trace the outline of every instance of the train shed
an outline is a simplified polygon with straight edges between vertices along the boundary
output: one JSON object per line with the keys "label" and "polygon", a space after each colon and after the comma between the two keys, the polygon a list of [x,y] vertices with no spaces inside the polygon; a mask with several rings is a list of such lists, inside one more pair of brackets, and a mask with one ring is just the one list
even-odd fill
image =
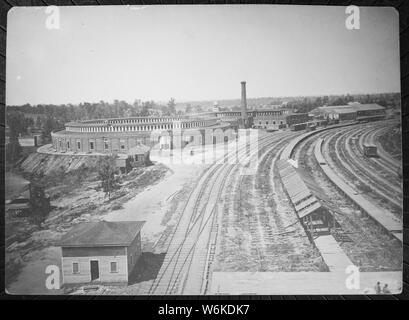
{"label": "train shed", "polygon": [[293,206],[300,220],[308,231],[312,234],[325,234],[329,232],[328,227],[332,224],[333,220],[328,207],[330,200],[321,188],[315,182],[305,170],[293,167],[287,160],[278,160],[277,165],[282,182]]}
{"label": "train shed", "polygon": [[347,121],[372,121],[384,119],[386,114],[385,108],[377,104],[363,104],[356,102],[351,102],[346,105],[332,106],[325,106],[319,107],[311,111],[310,114],[316,117],[332,120]]}

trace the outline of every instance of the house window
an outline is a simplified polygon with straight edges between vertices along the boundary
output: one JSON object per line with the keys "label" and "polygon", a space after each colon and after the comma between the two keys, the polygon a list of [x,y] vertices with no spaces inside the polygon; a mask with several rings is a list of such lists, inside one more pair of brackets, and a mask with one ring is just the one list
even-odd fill
{"label": "house window", "polygon": [[71,142],[67,141],[67,149],[70,149],[70,143]]}
{"label": "house window", "polygon": [[110,272],[112,273],[116,273],[118,272],[117,267],[117,262],[110,262]]}
{"label": "house window", "polygon": [[72,273],[75,274],[81,273],[80,272],[79,267],[79,263],[77,262],[73,262],[72,265]]}
{"label": "house window", "polygon": [[104,149],[106,150],[110,149],[109,148],[108,140],[106,138],[104,141]]}
{"label": "house window", "polygon": [[120,148],[121,150],[125,150],[125,140],[124,139],[120,139]]}
{"label": "house window", "polygon": [[92,141],[90,141],[90,150],[94,150],[94,142]]}
{"label": "house window", "polygon": [[81,142],[79,141],[77,141],[77,149],[80,150],[81,148]]}

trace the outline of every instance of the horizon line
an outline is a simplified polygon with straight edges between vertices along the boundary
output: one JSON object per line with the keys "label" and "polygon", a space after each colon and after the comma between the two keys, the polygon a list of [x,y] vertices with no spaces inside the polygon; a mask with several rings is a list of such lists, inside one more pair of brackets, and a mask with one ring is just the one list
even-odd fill
{"label": "horizon line", "polygon": [[[27,105],[27,104],[33,107],[36,107],[42,105],[52,105],[56,106],[71,105],[77,106],[88,103],[91,104],[97,104],[101,102],[111,103],[116,100],[120,102],[125,102],[131,104],[137,100],[139,100],[142,102],[147,102],[152,101],[158,103],[167,103],[170,99],[174,98],[176,104],[195,102],[216,102],[232,100],[240,100],[240,97],[233,98],[213,99],[203,99],[183,100],[179,100],[179,103],[174,97],[170,97],[167,101],[163,100],[145,99],[140,99],[136,98],[132,101],[120,99],[92,101],[85,101],[74,103],[75,102],[55,103],[45,102],[34,104],[27,102],[22,104],[16,105],[10,104],[6,104],[6,107],[21,107]],[[269,96],[251,97],[247,97],[247,100],[256,99],[270,99],[291,98],[310,97],[337,96],[341,96],[368,95],[396,94],[401,95],[401,91],[392,91],[390,92],[383,92],[361,93],[343,93],[319,94],[303,95],[281,96]]]}

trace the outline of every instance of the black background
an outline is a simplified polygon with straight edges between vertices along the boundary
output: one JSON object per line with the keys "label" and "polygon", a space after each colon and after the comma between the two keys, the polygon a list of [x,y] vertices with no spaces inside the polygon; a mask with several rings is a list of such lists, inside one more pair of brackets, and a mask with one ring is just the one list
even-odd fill
{"label": "black background", "polygon": [[[125,297],[106,296],[102,297],[83,297],[71,296],[65,297],[31,296],[11,296],[4,293],[4,214],[1,214],[0,238],[1,242],[1,281],[0,285],[1,295],[0,299],[28,300],[49,299],[81,300],[85,299],[104,300],[111,299],[120,300],[124,299],[141,300],[149,299],[150,303],[144,305],[149,306],[151,316],[157,314],[158,307],[166,303],[177,306],[186,305],[198,306],[204,303],[218,303],[209,300],[226,300],[219,303],[243,304],[250,303],[249,314],[254,314],[256,308],[258,314],[260,310],[258,306],[264,305],[269,300],[342,300],[358,299],[371,300],[380,299],[409,300],[409,231],[407,183],[408,179],[408,128],[408,112],[407,107],[409,99],[409,74],[408,70],[409,58],[409,1],[402,0],[398,1],[327,1],[215,1],[189,1],[179,0],[175,1],[101,0],[0,0],[0,123],[1,133],[0,137],[1,159],[1,174],[0,181],[4,182],[4,127],[5,96],[7,13],[10,8],[14,6],[79,5],[128,5],[193,4],[267,4],[337,5],[344,6],[350,5],[367,6],[389,6],[394,7],[399,11],[400,21],[400,41],[401,75],[402,123],[403,138],[402,143],[403,149],[404,203],[404,212],[403,221],[404,225],[403,272],[403,294],[391,296],[265,296],[211,296],[191,297],[187,296],[179,297],[175,296]],[[4,213],[4,183],[2,183],[0,193],[2,208]],[[190,301],[180,301],[181,299]],[[144,302],[140,301],[139,305]]]}

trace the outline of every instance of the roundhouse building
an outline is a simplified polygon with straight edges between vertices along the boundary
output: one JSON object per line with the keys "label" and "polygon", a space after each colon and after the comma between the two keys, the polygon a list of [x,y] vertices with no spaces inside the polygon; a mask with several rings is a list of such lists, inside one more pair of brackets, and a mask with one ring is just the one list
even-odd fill
{"label": "roundhouse building", "polygon": [[221,122],[215,117],[194,118],[190,117],[133,117],[131,118],[122,118],[91,120],[74,122],[70,122],[65,125],[65,130],[58,131],[51,134],[53,146],[54,150],[62,152],[103,153],[127,153],[129,149],[141,144],[151,146],[158,144],[164,149],[175,147],[177,142],[173,137],[175,132],[180,132],[182,143],[204,144],[204,135],[207,128],[224,132],[230,128],[230,124]]}

